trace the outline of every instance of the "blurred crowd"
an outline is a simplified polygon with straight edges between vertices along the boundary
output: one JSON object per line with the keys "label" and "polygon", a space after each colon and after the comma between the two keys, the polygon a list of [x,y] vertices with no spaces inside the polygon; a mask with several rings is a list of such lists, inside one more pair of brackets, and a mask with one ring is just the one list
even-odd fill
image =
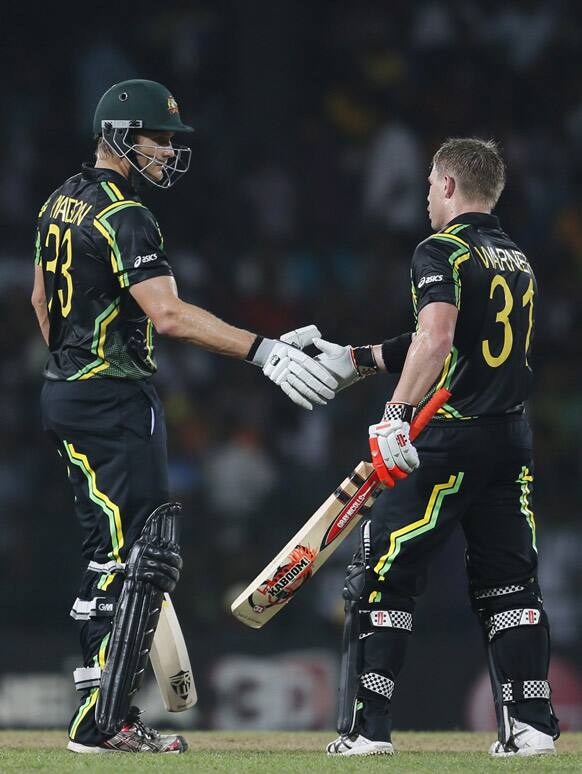
{"label": "blurred crowd", "polygon": [[[0,194],[0,330],[0,573],[12,591],[5,603],[15,626],[26,626],[22,610],[56,628],[55,609],[65,619],[81,566],[76,549],[79,539],[64,471],[41,431],[37,405],[45,349],[29,301],[32,277],[32,242],[37,210],[48,194],[92,156],[91,115],[99,96],[113,81],[147,76],[170,86],[186,122],[196,126],[191,172],[174,190],[145,196],[159,220],[182,297],[238,325],[272,336],[315,321],[326,338],[352,344],[374,343],[412,328],[408,268],[414,245],[430,233],[425,208],[430,156],[447,136],[474,135],[498,140],[508,165],[508,184],[496,213],[534,265],[540,287],[534,347],[535,385],[531,403],[537,450],[536,507],[541,543],[559,530],[578,529],[582,488],[582,306],[579,301],[582,263],[582,8],[562,0],[474,0],[270,2],[200,2],[141,3],[139,16],[129,9],[96,15],[91,29],[74,28],[71,41],[59,12],[32,30],[24,66],[10,66],[22,44],[17,34],[3,48],[7,118],[0,126],[4,174]],[[367,425],[378,419],[392,382],[379,376],[338,395],[329,406],[307,414],[294,406],[253,367],[159,338],[157,384],[166,406],[173,496],[184,503],[186,571],[177,595],[206,632],[237,632],[218,603],[260,568],[367,451]],[[314,630],[333,644],[338,633],[331,623],[338,605],[320,603]],[[322,599],[337,599],[345,551],[329,581],[318,586]],[[570,645],[582,639],[580,602],[569,617],[577,620]],[[457,593],[465,594],[459,565]]]}

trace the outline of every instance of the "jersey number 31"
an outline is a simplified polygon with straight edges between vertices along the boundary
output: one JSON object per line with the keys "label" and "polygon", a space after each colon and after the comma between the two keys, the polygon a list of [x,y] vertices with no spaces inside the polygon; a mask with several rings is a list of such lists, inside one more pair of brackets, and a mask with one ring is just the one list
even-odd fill
{"label": "jersey number 31", "polygon": [[[514,300],[509,285],[502,275],[496,274],[491,282],[489,298],[493,299],[497,290],[501,291],[501,297],[503,305],[501,309],[496,315],[495,322],[503,326],[503,341],[501,349],[498,354],[493,354],[488,338],[482,341],[482,353],[487,364],[492,368],[496,368],[503,364],[510,355],[513,345],[513,332],[509,317],[514,305]],[[530,278],[527,289],[522,298],[522,308],[529,306],[527,334],[525,340],[526,363],[533,323],[533,304],[534,294],[533,279]]]}

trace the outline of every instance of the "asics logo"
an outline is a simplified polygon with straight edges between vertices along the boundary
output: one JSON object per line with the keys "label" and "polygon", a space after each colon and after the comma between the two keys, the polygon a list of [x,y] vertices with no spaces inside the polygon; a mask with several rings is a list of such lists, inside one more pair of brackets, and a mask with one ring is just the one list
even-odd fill
{"label": "asics logo", "polygon": [[150,254],[142,256],[137,256],[134,262],[134,268],[138,268],[140,265],[157,260],[158,257],[156,253],[152,253],[154,254]]}
{"label": "asics logo", "polygon": [[443,281],[443,274],[434,275],[430,275],[421,279],[418,284],[418,288],[420,288],[426,284],[434,283]]}

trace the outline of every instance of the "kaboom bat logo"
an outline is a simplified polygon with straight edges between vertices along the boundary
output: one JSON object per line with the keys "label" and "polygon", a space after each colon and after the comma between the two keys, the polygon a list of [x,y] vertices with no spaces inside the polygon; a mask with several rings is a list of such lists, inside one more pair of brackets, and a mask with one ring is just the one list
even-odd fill
{"label": "kaboom bat logo", "polygon": [[[307,546],[299,545],[289,554],[287,561],[278,567],[273,576],[264,582],[249,600],[254,611],[259,613],[272,606],[286,603],[312,575],[312,564],[317,554],[316,550]],[[253,600],[253,596],[258,596],[261,602]]]}

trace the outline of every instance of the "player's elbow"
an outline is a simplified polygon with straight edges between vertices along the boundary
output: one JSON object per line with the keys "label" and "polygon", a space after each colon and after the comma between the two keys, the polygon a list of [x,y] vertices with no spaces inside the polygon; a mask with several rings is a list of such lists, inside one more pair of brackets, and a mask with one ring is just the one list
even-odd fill
{"label": "player's elbow", "polygon": [[443,361],[450,352],[453,342],[453,336],[447,329],[426,327],[417,332],[416,337],[417,341],[422,344],[422,348],[424,352],[424,356],[435,360]]}
{"label": "player's elbow", "polygon": [[180,335],[179,330],[179,321],[180,317],[178,305],[172,304],[170,305],[163,305],[157,308],[150,316],[155,329],[158,334],[166,336],[175,337]]}
{"label": "player's elbow", "polygon": [[32,293],[31,298],[31,303],[33,307],[36,311],[43,309],[46,305],[46,298],[44,292],[40,292],[35,288]]}
{"label": "player's elbow", "polygon": [[432,331],[429,338],[431,344],[429,344],[431,352],[435,359],[444,360],[451,350],[453,343],[453,338],[448,331]]}

